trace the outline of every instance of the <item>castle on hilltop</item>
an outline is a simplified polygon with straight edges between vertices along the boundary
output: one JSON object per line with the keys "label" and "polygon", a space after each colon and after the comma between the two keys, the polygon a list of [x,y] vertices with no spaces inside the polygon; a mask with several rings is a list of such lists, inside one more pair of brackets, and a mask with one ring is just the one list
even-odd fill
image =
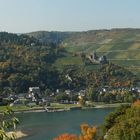
{"label": "castle on hilltop", "polygon": [[100,57],[97,56],[96,51],[92,51],[94,52],[90,54],[88,58],[89,58],[89,59],[92,63],[103,64],[101,65],[106,64],[108,63],[107,57],[104,55],[103,55]]}

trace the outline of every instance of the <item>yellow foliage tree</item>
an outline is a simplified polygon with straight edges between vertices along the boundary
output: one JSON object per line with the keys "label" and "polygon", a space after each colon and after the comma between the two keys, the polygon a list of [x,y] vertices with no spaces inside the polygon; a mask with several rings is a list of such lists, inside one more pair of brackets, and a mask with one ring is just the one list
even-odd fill
{"label": "yellow foliage tree", "polygon": [[96,138],[97,132],[97,128],[95,127],[91,127],[87,124],[82,124],[81,127],[82,134],[79,138],[79,140],[94,140],[95,136]]}
{"label": "yellow foliage tree", "polygon": [[81,133],[83,133],[79,136],[72,134],[68,134],[68,133],[60,135],[59,137],[54,139],[55,140],[95,140],[97,133],[97,128],[95,127],[91,127],[87,124],[82,124],[81,127]]}
{"label": "yellow foliage tree", "polygon": [[59,137],[54,139],[55,140],[78,140],[78,136],[77,135],[65,133],[65,134],[60,135]]}
{"label": "yellow foliage tree", "polygon": [[135,101],[132,105],[132,106],[137,107],[135,106],[140,106],[140,100]]}
{"label": "yellow foliage tree", "polygon": [[80,96],[79,99],[79,103],[82,107],[83,106],[85,105],[85,101],[83,97]]}

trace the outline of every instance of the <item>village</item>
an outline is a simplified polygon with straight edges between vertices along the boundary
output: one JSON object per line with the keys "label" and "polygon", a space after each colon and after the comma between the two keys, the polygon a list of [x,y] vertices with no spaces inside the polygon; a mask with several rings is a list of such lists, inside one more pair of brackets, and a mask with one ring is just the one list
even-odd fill
{"label": "village", "polygon": [[[58,89],[57,88],[56,92],[51,92],[46,96],[42,93],[39,87],[29,87],[29,89],[28,93],[15,94],[7,96],[0,96],[0,106],[10,104],[10,106],[27,106],[33,108],[31,107],[39,106],[43,107],[46,109],[51,108],[51,104],[58,104],[62,106],[53,106],[54,108],[56,107],[60,107],[59,109],[63,107],[70,105],[69,107],[73,107],[73,106],[77,107],[83,105],[81,106],[93,107],[93,105],[91,105],[91,101],[95,103],[104,103],[108,104],[113,103],[129,103],[133,102],[133,99],[137,99],[140,98],[140,87],[136,87],[128,88],[121,87],[113,89],[107,86],[105,87],[100,88],[96,91],[94,91],[92,100],[90,99],[88,91],[84,90],[77,91],[69,90],[69,89],[64,91],[63,93]],[[128,94],[129,92],[129,96]]]}

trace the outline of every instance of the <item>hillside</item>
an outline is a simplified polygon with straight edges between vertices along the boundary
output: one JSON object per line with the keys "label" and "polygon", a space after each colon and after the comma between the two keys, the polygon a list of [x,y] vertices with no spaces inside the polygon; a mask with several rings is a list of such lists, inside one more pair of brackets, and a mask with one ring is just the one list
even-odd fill
{"label": "hillside", "polygon": [[73,57],[73,54],[85,53],[87,55],[93,51],[96,51],[99,56],[104,55],[106,55],[109,60],[114,63],[124,66],[132,71],[137,74],[140,73],[140,62],[139,64],[140,58],[140,29],[113,29],[109,30],[97,30],[82,32],[48,32],[42,31],[29,33],[28,35],[34,37],[38,39],[42,42],[45,43],[49,41],[55,43],[63,48],[67,53],[64,57],[57,60],[56,65],[60,65],[71,64],[78,64],[82,65],[81,59],[77,57],[77,58]]}
{"label": "hillside", "polygon": [[41,90],[45,91],[47,89],[54,91],[58,89],[66,90],[64,89],[78,90],[87,88],[90,85],[97,88],[107,85],[111,87],[121,86],[128,85],[126,86],[135,85],[136,77],[133,73],[121,67],[111,63],[107,62],[103,64],[98,64],[91,63],[84,53],[69,52],[67,46],[66,48],[62,45],[63,43],[57,44],[54,42],[49,42],[44,43],[33,37],[30,37],[26,35],[19,35],[8,33],[0,33],[0,94],[7,94],[15,92],[20,93],[27,92],[28,87],[35,86],[39,86]]}

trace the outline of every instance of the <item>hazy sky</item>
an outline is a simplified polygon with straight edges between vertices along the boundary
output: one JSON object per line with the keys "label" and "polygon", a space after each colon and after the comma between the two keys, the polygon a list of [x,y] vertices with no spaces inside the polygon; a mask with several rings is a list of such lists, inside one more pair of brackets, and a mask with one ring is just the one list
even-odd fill
{"label": "hazy sky", "polygon": [[125,28],[129,27],[136,28],[140,28],[140,0],[0,0],[0,31],[16,32],[20,33],[34,31],[38,30],[61,31],[79,31],[97,29],[120,28],[118,27]]}

